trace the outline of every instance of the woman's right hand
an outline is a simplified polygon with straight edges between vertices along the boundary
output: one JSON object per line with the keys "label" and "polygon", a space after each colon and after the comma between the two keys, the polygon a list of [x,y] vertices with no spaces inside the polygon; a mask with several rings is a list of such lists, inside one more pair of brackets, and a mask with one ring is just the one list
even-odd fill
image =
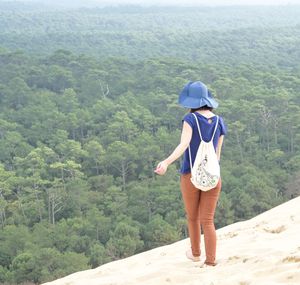
{"label": "woman's right hand", "polygon": [[164,175],[166,173],[168,166],[168,164],[164,161],[163,161],[159,163],[154,171],[156,174],[160,175]]}

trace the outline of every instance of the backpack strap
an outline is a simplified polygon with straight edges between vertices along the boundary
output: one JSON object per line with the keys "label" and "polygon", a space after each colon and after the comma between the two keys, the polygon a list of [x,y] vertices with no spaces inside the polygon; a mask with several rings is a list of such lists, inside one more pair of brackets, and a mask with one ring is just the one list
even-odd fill
{"label": "backpack strap", "polygon": [[195,118],[198,130],[201,141],[203,141],[202,136],[200,129],[199,123],[197,118],[195,114],[193,113],[192,113]]}
{"label": "backpack strap", "polygon": [[[194,113],[192,113],[195,118],[197,125],[199,134],[201,141],[203,141],[202,136],[200,129],[200,128],[197,117],[196,116]],[[189,153],[190,167],[191,172],[192,170],[192,162],[191,155],[190,144],[188,148],[189,149]]]}
{"label": "backpack strap", "polygon": [[189,156],[190,166],[190,171],[192,171],[192,162],[191,155],[190,144],[188,148],[189,152]]}
{"label": "backpack strap", "polygon": [[212,136],[211,141],[213,140],[218,126],[219,120],[219,116],[217,116],[217,119],[214,131]]}
{"label": "backpack strap", "polygon": [[[199,134],[201,141],[203,141],[201,132],[198,120],[195,114],[193,113],[192,113],[195,118]],[[216,116],[217,118],[216,124],[214,130],[212,137],[210,141],[213,141],[218,125],[219,121],[219,116]],[[192,162],[191,155],[190,144],[188,148],[189,152],[190,168],[191,171],[192,169]]]}

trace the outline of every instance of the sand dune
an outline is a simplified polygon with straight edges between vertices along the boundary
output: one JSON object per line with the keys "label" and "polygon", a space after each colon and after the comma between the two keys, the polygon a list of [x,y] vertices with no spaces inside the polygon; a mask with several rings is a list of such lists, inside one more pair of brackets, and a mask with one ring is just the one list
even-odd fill
{"label": "sand dune", "polygon": [[[75,273],[64,278],[44,284],[51,285],[135,285],[139,284],[148,285],[171,285],[175,284],[192,285],[251,285],[300,284],[300,196],[290,201],[272,209],[247,221],[236,223],[217,230],[218,241],[217,256],[218,266],[201,268],[204,256],[200,262],[192,262],[186,259],[185,251],[189,246],[189,239],[183,240],[170,245],[157,248],[128,258],[103,265],[95,269]],[[202,241],[202,251],[204,254],[204,245]]]}

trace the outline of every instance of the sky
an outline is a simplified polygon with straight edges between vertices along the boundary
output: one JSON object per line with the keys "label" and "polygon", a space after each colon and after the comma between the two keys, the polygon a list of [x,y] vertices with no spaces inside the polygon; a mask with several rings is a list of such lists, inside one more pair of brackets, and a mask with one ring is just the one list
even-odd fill
{"label": "sky", "polygon": [[[89,5],[96,4],[103,5],[126,4],[131,4],[148,5],[146,6],[153,5],[165,5],[188,6],[216,6],[239,5],[289,5],[296,4],[300,5],[300,0],[84,0],[25,0],[17,0],[17,1],[24,2],[37,2],[51,4],[51,5],[67,3],[69,4],[73,3],[74,4],[83,4]],[[11,0],[12,1],[16,1],[16,0]]]}
{"label": "sky", "polygon": [[[188,5],[214,5],[250,5],[279,5],[296,4],[300,4],[300,0],[111,0],[110,2],[128,3],[137,4],[145,4],[149,5],[154,4],[177,5],[183,6]],[[97,2],[103,2],[103,0],[94,0]]]}

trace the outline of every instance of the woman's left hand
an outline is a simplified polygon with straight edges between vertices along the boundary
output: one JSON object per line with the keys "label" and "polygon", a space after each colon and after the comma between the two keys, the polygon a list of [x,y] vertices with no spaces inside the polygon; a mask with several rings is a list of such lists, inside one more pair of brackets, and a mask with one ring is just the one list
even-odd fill
{"label": "woman's left hand", "polygon": [[166,173],[168,166],[168,164],[164,161],[163,161],[159,163],[154,171],[156,174],[160,175],[164,175]]}

